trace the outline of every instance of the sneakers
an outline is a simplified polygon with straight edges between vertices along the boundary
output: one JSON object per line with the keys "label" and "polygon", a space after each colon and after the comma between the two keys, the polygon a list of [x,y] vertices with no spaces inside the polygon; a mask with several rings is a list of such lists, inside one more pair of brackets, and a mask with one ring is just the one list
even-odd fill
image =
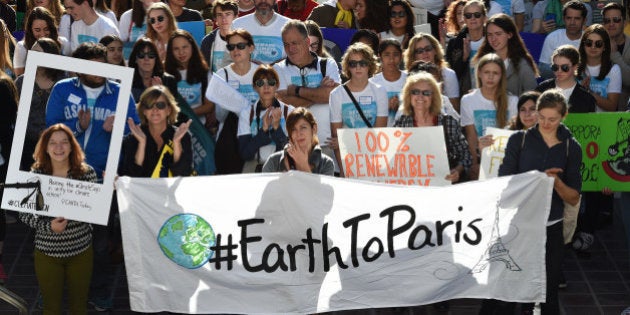
{"label": "sneakers", "polygon": [[572,244],[573,249],[577,251],[587,251],[590,249],[594,242],[594,235],[589,233],[581,232],[579,232],[577,236],[575,238]]}
{"label": "sneakers", "polygon": [[5,282],[8,278],[4,270],[3,264],[1,262],[0,264],[0,285],[4,285]]}
{"label": "sneakers", "polygon": [[108,311],[113,309],[113,303],[111,299],[109,298],[91,298],[88,303],[93,306],[95,310],[99,312],[103,312]]}

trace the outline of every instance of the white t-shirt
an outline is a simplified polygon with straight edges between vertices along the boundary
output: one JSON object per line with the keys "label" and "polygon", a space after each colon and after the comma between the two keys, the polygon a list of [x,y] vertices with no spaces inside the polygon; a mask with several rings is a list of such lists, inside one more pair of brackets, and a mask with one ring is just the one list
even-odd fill
{"label": "white t-shirt", "polygon": [[[182,97],[192,109],[199,107],[203,104],[202,82],[199,82],[191,84],[186,81],[187,70],[178,70],[181,76],[181,80],[177,84],[177,88],[179,93]],[[206,122],[205,115],[198,115],[199,120],[203,123]]]}
{"label": "white t-shirt", "polygon": [[[507,126],[496,126],[496,110],[494,102],[485,98],[479,89],[474,89],[472,92],[462,96],[460,109],[461,113],[461,123],[462,127],[474,125],[478,136],[482,136],[485,135],[485,128],[490,127],[503,128]],[[506,117],[506,121],[518,114],[517,108],[518,98],[512,95],[508,95],[508,117]]]}
{"label": "white t-shirt", "polygon": [[398,36],[395,35],[388,30],[389,31],[384,31],[379,33],[379,37],[381,41],[385,39],[393,39],[395,40],[402,45],[403,43],[404,38],[406,34],[405,34]]}
{"label": "white t-shirt", "polygon": [[[14,52],[13,63],[14,68],[24,68],[26,63],[27,55],[28,51],[24,45],[24,40],[17,42],[17,44]],[[70,46],[67,39],[63,37],[58,38],[61,43],[61,49],[62,54],[67,56],[71,54]]]}
{"label": "white t-shirt", "polygon": [[96,12],[101,15],[107,18],[111,21],[116,25],[118,25],[118,21],[114,12],[110,10],[106,12],[103,12],[95,9]]}
{"label": "white t-shirt", "polygon": [[410,0],[409,2],[413,7],[422,8],[426,9],[429,12],[434,15],[439,15],[440,11],[444,8],[444,2],[441,0]]}
{"label": "white t-shirt", "polygon": [[[239,119],[237,136],[251,135],[252,137],[256,136],[260,128],[262,128],[263,124],[262,120],[266,113],[267,109],[261,111],[259,115],[260,120],[257,119],[255,108],[256,104],[252,104],[251,106],[240,112]],[[276,149],[276,144],[272,141],[271,143],[261,147],[259,149],[260,154],[258,163],[265,163],[267,159]],[[284,114],[284,106],[288,107],[287,112],[287,117],[294,109],[294,107],[280,102],[280,108],[282,113],[281,118],[280,125],[284,134],[288,136],[288,133],[286,129],[286,120]],[[254,109],[254,114],[250,122],[250,118],[252,111],[252,106]]]}
{"label": "white t-shirt", "polygon": [[249,31],[253,38],[255,46],[255,50],[252,56],[252,60],[262,63],[269,64],[286,57],[282,40],[281,33],[282,28],[290,19],[276,13],[275,12],[273,18],[265,25],[260,24],[254,13],[235,19],[233,23],[233,29],[243,28]]}
{"label": "white t-shirt", "polygon": [[[475,41],[470,41],[470,46],[471,48],[469,56],[469,62],[470,60],[471,61],[476,54],[479,49],[485,38],[485,36],[482,36],[479,40]],[[477,65],[472,62],[469,63],[469,72],[471,80],[470,79],[471,84],[471,88],[476,88],[475,66]]]}
{"label": "white t-shirt", "polygon": [[71,29],[72,20],[70,15],[68,14],[63,14],[60,21],[58,31],[58,35],[67,39],[70,39]]}
{"label": "white t-shirt", "polygon": [[[402,104],[402,97],[401,93],[407,78],[407,73],[403,71],[399,79],[395,81],[390,81],[386,80],[382,73],[377,73],[374,77],[370,78],[370,81],[379,85],[386,89],[387,93],[388,100],[396,96],[398,97],[399,101],[399,105]],[[394,124],[396,117],[397,109],[392,110],[388,108],[388,122],[387,126],[391,128]]]}
{"label": "white t-shirt", "polygon": [[84,142],[82,145],[82,147],[86,148],[91,134],[91,130],[93,125],[91,122],[95,120],[104,120],[108,117],[100,117],[97,115],[105,113],[102,111],[95,112],[94,108],[96,100],[103,90],[105,86],[104,85],[96,88],[93,88],[83,85],[82,86],[86,93],[87,101],[87,109],[91,114],[91,121],[88,127],[85,132]]}
{"label": "white t-shirt", "polygon": [[[344,128],[367,128],[366,124],[357,110],[353,102],[342,85],[340,85],[331,92],[329,99],[331,113],[330,118],[331,123],[342,123]],[[388,106],[387,91],[382,87],[372,82],[368,82],[368,84],[364,90],[359,92],[351,92],[358,103],[363,113],[372,126],[375,125],[377,117],[388,117]]]}
{"label": "white t-shirt", "polygon": [[212,56],[211,65],[212,71],[216,72],[217,70],[227,66],[232,63],[232,60],[228,50],[226,49],[227,42],[221,38],[220,34],[217,32],[216,36],[211,48],[212,50]]}
{"label": "white t-shirt", "polygon": [[[323,78],[320,66],[320,62],[321,58],[318,57],[314,64],[315,68],[309,67],[303,68],[303,77],[300,73],[300,69],[296,66],[287,62],[286,60],[275,64],[274,67],[279,76],[280,81],[279,90],[286,90],[288,85],[292,84],[299,86],[305,86],[309,88],[316,88],[320,87]],[[309,111],[313,114],[318,124],[318,138],[322,143],[331,137],[330,124],[330,107],[328,103],[323,103],[319,104],[314,104],[309,107]],[[327,58],[326,65],[326,76],[337,83],[341,83],[341,80],[338,67],[333,58]]]}
{"label": "white t-shirt", "polygon": [[554,50],[562,45],[568,44],[573,46],[578,50],[581,38],[574,40],[570,40],[566,35],[566,29],[559,29],[550,33],[545,39],[541,52],[539,60],[540,63],[551,64],[552,62],[551,57]]}
{"label": "white t-shirt", "polygon": [[443,88],[442,94],[443,94],[450,98],[459,98],[460,94],[459,87],[459,83],[455,71],[449,68],[445,67],[442,70],[443,85],[442,90]]}
{"label": "white t-shirt", "polygon": [[520,14],[525,13],[525,5],[523,0],[495,0],[490,3],[491,5],[489,10],[487,16],[490,17],[496,14],[503,13],[508,14],[506,15],[512,16],[512,14]]}
{"label": "white t-shirt", "polygon": [[71,30],[71,48],[73,52],[81,43],[90,42],[98,43],[103,36],[112,34],[118,36],[120,36],[117,26],[107,18],[99,15],[97,20],[90,25],[85,24],[82,20],[72,23]]}
{"label": "white t-shirt", "polygon": [[[608,93],[621,93],[622,85],[621,71],[619,66],[616,64],[614,64],[606,76],[603,80],[597,80],[596,76],[597,77],[600,73],[601,65],[595,66],[587,66],[585,73],[590,76],[590,81],[589,88],[594,92],[605,98],[607,97]],[[596,112],[603,112],[605,111],[598,106],[596,108]]]}

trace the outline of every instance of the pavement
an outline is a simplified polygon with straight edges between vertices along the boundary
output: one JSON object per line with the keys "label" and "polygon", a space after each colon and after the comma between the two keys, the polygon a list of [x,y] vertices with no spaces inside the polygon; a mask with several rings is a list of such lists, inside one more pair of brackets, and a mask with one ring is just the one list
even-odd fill
{"label": "pavement", "polygon": [[[596,241],[589,255],[577,255],[568,249],[563,268],[568,285],[566,289],[560,290],[560,302],[563,314],[578,315],[591,315],[596,314],[617,315],[630,306],[630,257],[620,216],[617,213],[596,231]],[[33,235],[25,225],[19,222],[7,225],[7,234],[4,246],[3,262],[8,278],[5,285],[8,289],[22,297],[28,304],[29,314],[42,314],[35,306],[39,290],[34,271],[32,254],[33,250]],[[450,310],[444,311],[431,306],[422,306],[406,308],[360,310],[344,312],[335,312],[335,314],[405,314],[415,315],[426,314],[477,314],[480,304],[480,300],[466,299],[450,301]],[[140,314],[130,310],[128,290],[124,263],[109,266],[112,277],[110,292],[115,308],[109,312],[97,312],[90,308],[89,314]],[[0,300],[0,315],[18,314],[17,310],[7,303]]]}

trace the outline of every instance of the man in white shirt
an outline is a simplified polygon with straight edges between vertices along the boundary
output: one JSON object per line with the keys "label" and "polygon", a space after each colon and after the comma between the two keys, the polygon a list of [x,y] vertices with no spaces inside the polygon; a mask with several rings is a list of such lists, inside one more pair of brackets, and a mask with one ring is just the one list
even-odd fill
{"label": "man in white shirt", "polygon": [[64,4],[67,13],[71,15],[74,21],[72,24],[70,38],[72,52],[82,43],[87,42],[93,42],[98,43],[101,38],[106,35],[113,35],[120,36],[117,26],[112,21],[105,17],[98,14],[93,8],[93,0],[64,0]]}
{"label": "man in white shirt", "polygon": [[233,23],[233,29],[243,28],[249,31],[253,37],[255,46],[252,60],[256,62],[269,64],[278,61],[286,56],[282,42],[281,32],[282,28],[290,19],[274,12],[273,7],[275,0],[254,0],[255,7],[256,9],[254,13],[236,19]]}
{"label": "man in white shirt", "polygon": [[586,18],[587,12],[586,6],[581,1],[573,0],[564,5],[563,10],[563,18],[566,29],[559,29],[549,34],[545,39],[539,60],[539,68],[541,76],[546,79],[553,77],[553,73],[551,70],[551,57],[555,49],[563,45],[568,44],[578,48],[580,43]]}

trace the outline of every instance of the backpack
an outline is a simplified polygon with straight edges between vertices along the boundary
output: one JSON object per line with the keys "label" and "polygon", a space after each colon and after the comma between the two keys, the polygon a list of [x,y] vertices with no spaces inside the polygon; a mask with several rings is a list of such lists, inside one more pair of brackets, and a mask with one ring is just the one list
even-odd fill
{"label": "backpack", "polygon": [[[238,174],[242,173],[244,162],[240,155],[237,135],[238,125],[238,115],[230,111],[223,124],[223,128],[217,139],[215,149],[215,156],[216,174],[220,175],[231,174]],[[228,72],[224,69],[226,77],[226,82],[228,79]]]}

